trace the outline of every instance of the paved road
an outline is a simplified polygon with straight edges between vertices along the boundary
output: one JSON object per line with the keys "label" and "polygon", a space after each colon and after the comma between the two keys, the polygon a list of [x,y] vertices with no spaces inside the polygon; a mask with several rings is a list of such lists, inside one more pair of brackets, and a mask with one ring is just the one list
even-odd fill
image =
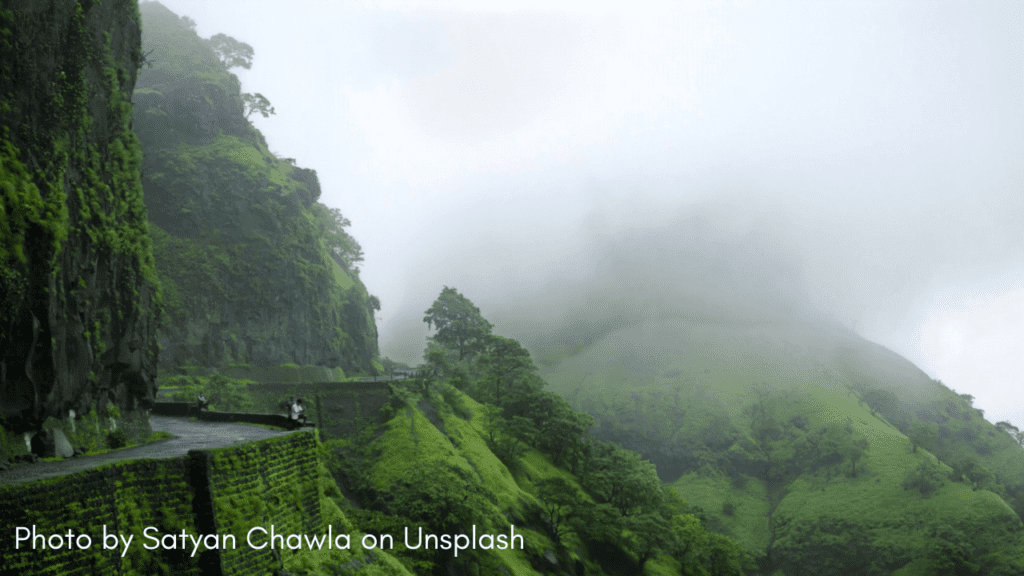
{"label": "paved road", "polygon": [[203,422],[186,418],[150,416],[153,431],[165,431],[173,434],[175,438],[92,456],[82,456],[59,461],[38,462],[33,464],[19,464],[7,471],[0,471],[0,486],[27,482],[70,474],[127,459],[169,458],[186,455],[189,450],[216,448],[240,442],[247,442],[285,435],[293,432],[245,424]]}

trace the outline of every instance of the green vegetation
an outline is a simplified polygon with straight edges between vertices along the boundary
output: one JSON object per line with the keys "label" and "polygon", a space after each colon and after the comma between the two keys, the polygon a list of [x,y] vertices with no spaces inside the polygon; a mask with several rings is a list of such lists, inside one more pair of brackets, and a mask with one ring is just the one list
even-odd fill
{"label": "green vegetation", "polygon": [[254,406],[254,401],[248,387],[251,381],[234,379],[215,372],[210,378],[182,376],[170,380],[170,384],[177,385],[177,389],[171,396],[171,400],[185,402],[194,402],[201,396],[207,400],[209,409],[230,412],[243,412],[248,411]]}
{"label": "green vegetation", "polygon": [[956,573],[1009,574],[1024,571],[1024,527],[1021,523],[1024,470],[1024,453],[1009,422],[997,427],[985,421],[967,398],[932,380],[897,355],[842,331],[811,325],[715,323],[665,318],[620,326],[592,337],[573,336],[585,345],[558,344],[541,352],[549,361],[542,374],[571,405],[594,416],[596,437],[636,450],[656,464],[661,479],[690,504],[700,507],[710,529],[732,538],[757,560],[760,573],[810,574],[932,574],[948,564]]}
{"label": "green vegetation", "polygon": [[[140,411],[129,411],[124,413],[115,405],[109,402],[104,406],[91,406],[88,412],[80,413],[69,412],[60,417],[51,416],[42,423],[41,429],[52,432],[58,430],[64,434],[73,449],[80,450],[83,454],[92,455],[152,442],[166,438],[166,433],[152,433],[147,413]],[[30,454],[30,450],[24,434],[11,432],[5,429],[0,429],[0,459],[10,459]]]}
{"label": "green vegetation", "polygon": [[[208,41],[211,47],[218,57],[225,68],[240,67],[247,69],[251,69],[252,61],[254,54],[253,48],[248,44],[237,40],[224,34],[220,33],[213,36]],[[187,21],[183,17],[183,21],[188,25]],[[194,25],[188,27],[194,30]]]}
{"label": "green vegetation", "polygon": [[[426,366],[416,379],[376,388],[382,407],[350,393],[357,420],[315,447],[317,459],[296,456],[302,474],[252,465],[280,447],[270,443],[213,451],[205,464],[228,473],[212,503],[222,525],[236,532],[273,517],[293,531],[324,525],[349,534],[393,534],[399,543],[392,552],[285,553],[279,559],[289,574],[635,574],[899,575],[1024,573],[1024,433],[1010,422],[988,423],[969,395],[954,392],[888,351],[831,327],[671,317],[634,323],[623,317],[581,321],[531,352],[517,340],[496,335],[475,304],[447,286],[423,317],[435,334],[426,345]],[[342,412],[310,380],[341,380],[346,374],[389,373],[402,366],[378,356],[373,312],[382,306],[358,278],[363,253],[341,211],[321,204],[317,174],[273,153],[248,118],[275,112],[263,95],[244,93],[231,68],[252,66],[253,48],[221,33],[206,41],[195,35],[195,22],[148,2],[142,52],[134,2],[53,4],[42,10],[51,21],[0,10],[0,338],[6,401],[0,445],[4,457],[26,454],[24,430],[59,429],[90,453],[153,439],[143,412],[128,409],[152,396],[160,333],[160,363],[184,375],[164,379],[187,402],[201,394],[218,410],[247,410],[255,403],[250,374],[314,393],[317,422]],[[111,504],[98,512],[75,503],[55,512],[52,504],[70,496],[58,480],[38,483],[49,497],[19,507],[23,520],[76,528],[86,521],[117,522],[130,532],[155,522],[168,531],[196,529],[185,461],[137,464],[161,471],[156,487],[129,462],[101,471]],[[404,546],[403,531],[504,533],[514,524],[524,549],[454,550]],[[116,569],[125,573],[174,573],[188,561],[133,552]],[[92,570],[115,569],[106,556],[86,555]],[[23,503],[5,486],[0,497]]]}
{"label": "green vegetation", "polygon": [[426,313],[424,320],[430,328],[436,328],[437,333],[432,340],[441,346],[451,346],[458,351],[460,361],[477,352],[484,343],[484,337],[490,334],[492,326],[481,315],[479,309],[466,298],[453,288],[445,287],[440,296]]}
{"label": "green vegetation", "polygon": [[427,364],[418,377],[393,386],[392,402],[382,410],[382,423],[346,437],[326,439],[330,470],[348,499],[340,504],[358,528],[368,532],[399,533],[406,527],[431,533],[468,533],[474,524],[479,532],[506,533],[512,524],[524,536],[525,550],[462,551],[395,548],[394,556],[416,574],[497,573],[504,570],[514,574],[554,573],[743,574],[754,568],[752,559],[736,542],[708,531],[702,514],[661,483],[653,465],[634,452],[589,438],[592,417],[573,411],[564,399],[546,390],[529,355],[517,341],[491,334],[478,309],[455,289],[446,287],[424,319],[441,328],[427,345]]}
{"label": "green vegetation", "polygon": [[243,93],[241,96],[244,107],[244,115],[247,120],[253,112],[259,112],[265,118],[275,114],[275,109],[270,104],[269,100],[260,93],[250,94],[252,93]]}
{"label": "green vegetation", "polygon": [[85,413],[96,402],[103,406],[109,401],[126,409],[153,396],[161,295],[151,249],[140,177],[142,158],[138,140],[131,129],[132,113],[130,97],[141,58],[138,12],[134,2],[118,0],[93,11],[91,4],[33,3],[32,9],[0,10],[0,324],[0,364],[4,364],[5,405],[1,425],[15,432],[38,430],[47,417],[60,417],[69,407]]}
{"label": "green vegetation", "polygon": [[338,210],[318,203],[321,192],[317,173],[271,153],[262,135],[247,120],[254,111],[267,116],[274,110],[260,94],[244,94],[230,67],[250,67],[254,53],[249,45],[221,34],[205,41],[184,21],[156,2],[142,5],[143,44],[152,65],[142,69],[136,86],[134,124],[146,155],[143,178],[157,271],[166,291],[166,312],[161,331],[160,367],[173,373],[179,366],[192,365],[223,369],[235,363],[266,367],[290,363],[342,368],[348,374],[373,374],[378,353],[373,312],[381,304],[368,294],[357,273],[363,251],[345,229],[351,224]]}
{"label": "green vegetation", "polygon": [[[333,208],[329,208],[321,204],[317,204],[313,207],[322,228],[325,245],[334,259],[343,267],[346,272],[358,272],[357,264],[363,260],[363,255],[361,247],[355,239],[346,232],[345,228],[351,226],[351,222],[341,214],[340,210]],[[376,301],[375,308],[379,310],[380,306],[374,297],[370,298]]]}

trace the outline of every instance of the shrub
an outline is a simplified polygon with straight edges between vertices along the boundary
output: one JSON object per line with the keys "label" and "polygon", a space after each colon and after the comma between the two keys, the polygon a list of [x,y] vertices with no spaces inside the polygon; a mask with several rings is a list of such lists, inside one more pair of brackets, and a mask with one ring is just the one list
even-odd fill
{"label": "shrub", "polygon": [[122,428],[118,428],[109,432],[107,438],[107,444],[110,449],[117,449],[125,447],[128,443],[128,439],[126,431]]}
{"label": "shrub", "polygon": [[930,496],[944,485],[941,473],[937,464],[928,458],[925,458],[916,468],[908,473],[902,484],[905,490],[917,490],[922,496],[926,498]]}
{"label": "shrub", "polygon": [[253,398],[247,387],[249,381],[233,379],[216,373],[209,378],[185,377],[186,384],[171,396],[172,400],[184,402],[196,402],[198,395],[203,395],[209,403],[210,409],[225,411],[243,411],[251,409],[254,404]]}
{"label": "shrub", "polygon": [[735,505],[731,500],[726,500],[723,504],[722,509],[722,513],[727,516],[734,516],[735,512]]}

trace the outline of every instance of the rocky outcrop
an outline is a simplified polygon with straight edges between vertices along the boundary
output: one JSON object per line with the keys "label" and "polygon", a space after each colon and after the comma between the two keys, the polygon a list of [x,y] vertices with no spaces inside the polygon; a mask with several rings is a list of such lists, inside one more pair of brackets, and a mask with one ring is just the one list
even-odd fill
{"label": "rocky outcrop", "polygon": [[270,366],[291,363],[343,368],[346,373],[371,371],[377,353],[377,335],[369,296],[355,271],[332,257],[325,243],[325,219],[330,217],[328,209],[317,202],[321,188],[315,172],[271,154],[262,135],[247,121],[239,81],[218,58],[209,43],[194,32],[192,21],[179,17],[158,3],[142,4],[143,42],[149,64],[142,69],[135,92],[135,126],[145,153],[143,180],[154,240],[154,254],[165,294],[166,312],[161,334],[161,365],[173,369],[184,365],[222,367],[232,364]]}
{"label": "rocky outcrop", "polygon": [[156,337],[160,299],[140,181],[141,151],[131,127],[132,109],[130,98],[141,61],[139,16],[135,0],[103,0],[78,3],[55,0],[5,0],[0,16],[0,255],[0,414],[4,427],[14,431],[38,429],[47,417],[106,410],[109,405],[130,409],[152,402],[158,353]]}

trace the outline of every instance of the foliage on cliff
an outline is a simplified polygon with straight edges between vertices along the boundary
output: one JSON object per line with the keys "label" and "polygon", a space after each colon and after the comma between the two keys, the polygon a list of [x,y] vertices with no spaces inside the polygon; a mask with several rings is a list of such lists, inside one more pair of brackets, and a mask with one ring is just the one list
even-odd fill
{"label": "foliage on cliff", "polygon": [[37,429],[48,417],[67,417],[69,409],[80,415],[112,405],[127,410],[153,401],[157,358],[156,334],[161,298],[152,256],[140,178],[141,152],[133,130],[130,98],[141,61],[139,15],[134,1],[118,0],[102,3],[33,2],[0,11],[0,417],[5,427],[17,430]]}
{"label": "foliage on cliff", "polygon": [[[488,326],[475,335],[479,345],[468,348],[462,342],[434,337],[428,346],[428,363],[418,377],[393,386],[391,403],[383,409],[384,423],[346,438],[327,440],[331,469],[346,498],[342,503],[349,519],[364,532],[395,534],[394,556],[416,574],[742,574],[753,568],[752,560],[735,541],[708,531],[702,513],[661,484],[653,465],[636,453],[589,438],[590,416],[573,411],[563,399],[545,389],[528,354],[517,341],[491,334]],[[522,548],[460,550],[421,546],[420,534],[511,534],[511,525],[522,538]],[[432,323],[455,329],[464,322],[477,327],[479,311],[464,297],[448,287],[428,313]],[[447,306],[455,296],[464,306]]]}
{"label": "foliage on cliff", "polygon": [[239,80],[231,73],[211,42],[200,38],[186,22],[158,3],[142,4],[143,44],[149,65],[142,69],[134,95],[134,126],[144,150],[143,183],[153,231],[155,263],[165,287],[167,315],[161,331],[161,365],[169,367],[192,365],[216,367],[240,362],[264,367],[288,363],[340,367],[349,373],[370,372],[378,351],[371,297],[359,279],[355,265],[362,256],[357,243],[343,229],[349,223],[338,212],[318,203],[321,188],[316,173],[273,156],[261,134],[247,120]]}
{"label": "foliage on cliff", "polygon": [[703,322],[670,317],[621,323],[600,335],[580,335],[568,330],[550,341],[555,344],[542,373],[555,391],[596,419],[595,436],[638,451],[656,463],[663,481],[709,514],[712,526],[740,542],[757,559],[764,574],[781,569],[786,575],[841,574],[1015,574],[1024,572],[1024,453],[1008,422],[999,427],[986,422],[969,397],[955,393],[896,354],[842,330],[813,324]]}

